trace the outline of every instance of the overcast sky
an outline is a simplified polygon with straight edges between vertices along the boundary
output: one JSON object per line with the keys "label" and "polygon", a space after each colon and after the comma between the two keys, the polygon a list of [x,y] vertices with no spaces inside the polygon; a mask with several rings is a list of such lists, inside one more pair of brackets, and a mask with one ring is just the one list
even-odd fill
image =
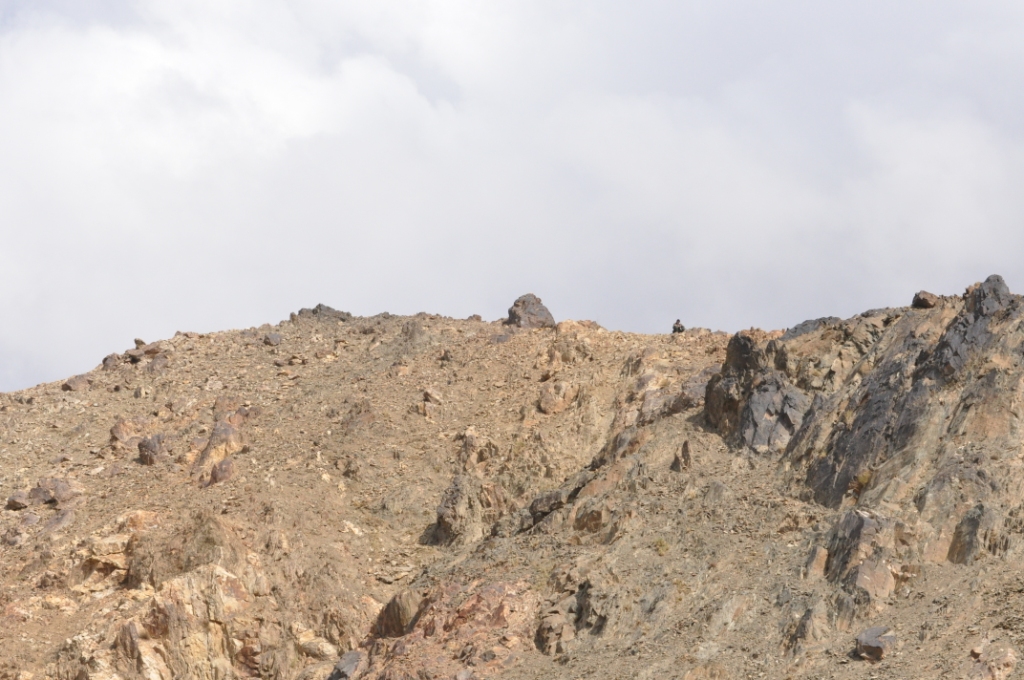
{"label": "overcast sky", "polygon": [[1024,291],[1024,8],[1021,2],[736,2],[276,0],[0,0],[0,389],[15,389],[92,369],[104,355],[184,330],[205,331],[261,325],[320,302],[359,314],[428,312],[498,319],[520,293],[540,295],[557,318],[587,318],[613,329],[665,333],[673,321],[728,330],[752,326],[778,328],[823,315],[849,316],[869,308],[907,304],[918,288],[951,295],[992,273],[1003,273],[1013,291]]}

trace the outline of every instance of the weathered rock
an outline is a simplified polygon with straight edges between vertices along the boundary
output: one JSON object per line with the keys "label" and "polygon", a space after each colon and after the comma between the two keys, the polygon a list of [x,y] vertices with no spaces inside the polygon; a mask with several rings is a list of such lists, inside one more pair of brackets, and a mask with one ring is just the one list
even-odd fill
{"label": "weathered rock", "polygon": [[996,518],[991,511],[986,511],[985,505],[980,503],[965,513],[957,525],[950,543],[947,558],[950,562],[961,564],[971,564],[981,551],[986,549],[986,538],[992,535],[996,528]]}
{"label": "weathered rock", "polygon": [[22,491],[18,491],[11,495],[6,502],[6,508],[9,510],[21,510],[27,508],[33,501],[29,497],[28,492]]}
{"label": "weathered rock", "polygon": [[85,391],[89,389],[91,382],[87,376],[83,375],[77,375],[70,378],[63,383],[61,387],[62,391],[72,391],[76,392]]}
{"label": "weathered rock", "polygon": [[804,417],[811,405],[811,399],[806,392],[793,384],[785,373],[777,370],[776,355],[785,354],[784,347],[773,341],[764,349],[759,347],[755,338],[748,333],[737,333],[730,341],[721,373],[711,378],[707,385],[705,397],[705,416],[711,425],[727,436],[763,453],[783,451],[792,437],[802,426]]}
{"label": "weathered rock", "polygon": [[891,523],[883,518],[865,511],[851,510],[843,515],[829,534],[826,555],[825,575],[832,582],[846,581],[865,560],[875,555],[878,550],[891,546]]}
{"label": "weathered rock", "polygon": [[1004,643],[991,643],[987,641],[978,648],[971,650],[971,657],[974,661],[969,672],[969,680],[1004,680],[1012,675],[1015,669],[1017,661],[1016,654],[1012,647]]}
{"label": "weathered rock", "polygon": [[310,318],[322,321],[346,322],[353,318],[352,314],[348,312],[337,310],[321,303],[311,309],[307,308],[301,308],[295,316],[299,318]]}
{"label": "weathered rock", "polygon": [[926,291],[922,290],[915,294],[911,306],[916,309],[930,309],[935,307],[940,301],[939,297]]}
{"label": "weathered rock", "polygon": [[538,495],[531,503],[529,508],[530,512],[536,523],[552,512],[564,507],[570,496],[570,492],[565,489],[557,489]]}
{"label": "weathered rock", "polygon": [[194,478],[204,484],[208,482],[213,469],[226,458],[243,450],[245,441],[239,428],[226,420],[222,420],[215,423],[212,433],[206,446],[194,464],[192,473]]}
{"label": "weathered rock", "polygon": [[76,486],[63,479],[51,477],[40,479],[37,485],[28,493],[29,497],[33,502],[45,504],[49,503],[58,504],[66,504],[80,494],[80,489]]}
{"label": "weathered rock", "polygon": [[897,640],[890,628],[883,626],[879,626],[866,629],[856,636],[856,653],[863,659],[876,662],[881,660],[892,653],[895,649]]}
{"label": "weathered rock", "polygon": [[420,593],[410,590],[404,590],[394,596],[382,610],[377,623],[378,634],[384,637],[399,637],[406,634],[414,623],[424,602],[424,598]]}
{"label": "weathered rock", "polygon": [[576,397],[579,389],[563,381],[554,381],[545,384],[541,389],[540,396],[538,400],[538,409],[543,413],[551,415],[559,413],[568,408]]}
{"label": "weathered rock", "polygon": [[816,580],[824,577],[829,555],[827,550],[821,546],[815,546],[812,550],[805,565],[804,576],[807,580]]}
{"label": "weathered rock", "polygon": [[144,465],[155,465],[168,457],[167,447],[163,435],[159,434],[144,438],[138,443],[139,457],[139,462]]}
{"label": "weathered rock", "polygon": [[266,334],[263,339],[263,343],[268,346],[274,347],[280,345],[284,337],[279,333],[274,332]]}
{"label": "weathered rock", "polygon": [[689,441],[684,441],[680,451],[674,455],[670,468],[674,472],[681,472],[690,467],[692,462],[690,450]]}
{"label": "weathered rock", "polygon": [[354,650],[345,653],[336,664],[327,680],[353,680],[364,669],[366,658],[365,652]]}
{"label": "weathered rock", "polygon": [[849,581],[848,588],[854,597],[854,601],[859,604],[877,604],[887,598],[894,592],[896,584],[892,571],[886,561],[881,558],[870,558],[861,563],[854,569]]}
{"label": "weathered rock", "polygon": [[828,609],[824,601],[820,600],[806,610],[799,620],[788,641],[787,645],[796,654],[808,653],[816,645],[827,639],[830,632]]}
{"label": "weathered rock", "polygon": [[478,480],[466,475],[461,475],[454,478],[450,486],[445,490],[437,510],[437,518],[433,534],[433,542],[443,545],[464,545],[481,539],[487,531],[505,512],[507,505],[505,494],[502,488],[492,483],[482,483]]}
{"label": "weathered rock", "polygon": [[227,481],[234,477],[236,469],[233,459],[229,456],[212,467],[210,474],[208,485],[213,485]]}
{"label": "weathered rock", "polygon": [[540,298],[532,294],[526,294],[517,299],[509,311],[509,315],[504,324],[526,329],[543,328],[552,328],[556,326],[555,321],[549,310],[543,304]]}

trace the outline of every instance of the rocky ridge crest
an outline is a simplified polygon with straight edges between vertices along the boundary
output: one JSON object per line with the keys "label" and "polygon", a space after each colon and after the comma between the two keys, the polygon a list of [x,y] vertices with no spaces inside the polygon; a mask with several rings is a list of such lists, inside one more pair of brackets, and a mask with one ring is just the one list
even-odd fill
{"label": "rocky ridge crest", "polygon": [[713,333],[699,328],[661,337],[613,333],[590,322],[555,321],[535,295],[518,299],[503,323],[429,316],[360,318],[320,305],[275,326],[213,334],[184,333],[109,356],[90,374],[0,397],[0,489],[7,500],[0,516],[0,677],[86,680],[259,677],[306,680],[511,677],[864,677],[864,664],[888,677],[1011,677],[1024,633],[1020,579],[1013,565],[1022,548],[1022,300],[995,276],[953,298],[918,292],[912,306],[809,321],[782,332]]}

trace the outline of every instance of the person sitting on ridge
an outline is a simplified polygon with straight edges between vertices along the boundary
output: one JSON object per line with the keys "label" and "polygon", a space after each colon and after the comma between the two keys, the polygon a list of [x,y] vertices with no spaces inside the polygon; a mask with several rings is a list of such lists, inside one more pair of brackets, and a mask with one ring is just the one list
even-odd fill
{"label": "person sitting on ridge", "polygon": [[685,331],[685,327],[681,323],[680,319],[677,319],[672,327],[672,334],[681,333]]}

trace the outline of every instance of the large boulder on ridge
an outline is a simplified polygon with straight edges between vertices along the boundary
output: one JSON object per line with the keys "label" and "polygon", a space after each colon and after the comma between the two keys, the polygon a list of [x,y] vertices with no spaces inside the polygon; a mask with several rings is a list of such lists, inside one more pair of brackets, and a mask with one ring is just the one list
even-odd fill
{"label": "large boulder on ridge", "polygon": [[540,298],[532,294],[527,294],[518,298],[510,308],[508,317],[504,324],[526,329],[541,328],[554,328],[556,324],[552,315],[548,309],[542,302]]}

